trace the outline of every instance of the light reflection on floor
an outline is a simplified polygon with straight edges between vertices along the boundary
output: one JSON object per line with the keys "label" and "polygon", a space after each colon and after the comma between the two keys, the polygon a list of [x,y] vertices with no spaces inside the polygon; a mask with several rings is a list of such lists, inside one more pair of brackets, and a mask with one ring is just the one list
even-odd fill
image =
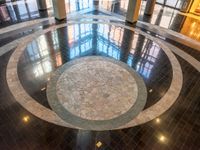
{"label": "light reflection on floor", "polygon": [[[0,121],[2,124],[0,126],[0,149],[78,149],[82,148],[89,149],[119,149],[124,148],[125,150],[134,149],[165,149],[189,149],[198,150],[200,146],[199,143],[199,93],[199,73],[190,65],[182,59],[178,57],[178,59],[181,64],[184,74],[184,87],[178,100],[169,111],[154,120],[143,125],[132,128],[121,130],[101,132],[97,132],[77,130],[59,127],[41,120],[35,117],[24,109],[18,104],[10,93],[5,80],[6,65],[11,53],[11,51],[0,58],[0,81],[1,85],[0,94]],[[149,100],[159,97],[159,93],[166,93],[161,90],[167,90],[171,75],[170,72],[170,65],[166,57],[158,45],[136,33],[131,33],[126,30],[112,26],[104,25],[80,24],[78,25],[72,25],[65,29],[57,30],[41,36],[30,43],[22,56],[18,66],[20,79],[24,86],[31,96],[37,95],[36,99],[45,101],[46,82],[49,80],[50,73],[68,61],[87,55],[100,55],[114,58],[123,61],[135,69],[142,76],[149,88]],[[188,19],[169,8],[163,8],[157,5],[155,13],[149,21],[160,26],[172,29],[178,32],[184,32],[180,27],[180,23],[186,20],[187,28],[192,27],[195,29],[192,33],[197,33],[196,29],[199,27],[199,23],[194,19]],[[9,7],[10,11],[4,12],[5,6],[1,6],[0,13],[4,15],[5,21],[13,20],[14,21],[33,18],[41,16],[37,11],[28,14],[28,8],[35,10],[34,6],[28,6],[22,1],[15,2],[13,7]],[[114,7],[110,1],[105,2],[101,1],[101,8],[112,10],[117,14],[123,14],[126,9],[126,5],[125,1],[121,1],[121,6]],[[78,9],[78,5],[71,1],[68,11],[73,12],[79,9],[81,10],[91,8],[89,3],[82,4]],[[195,55],[194,50],[186,47],[191,54],[199,59],[198,55]],[[17,14],[17,9],[15,7],[18,3],[23,12]],[[116,7],[121,8],[119,11]]]}

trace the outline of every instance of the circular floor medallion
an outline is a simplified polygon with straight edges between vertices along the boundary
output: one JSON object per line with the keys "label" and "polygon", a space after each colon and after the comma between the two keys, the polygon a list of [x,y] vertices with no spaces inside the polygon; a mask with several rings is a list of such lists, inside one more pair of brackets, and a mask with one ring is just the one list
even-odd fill
{"label": "circular floor medallion", "polygon": [[[141,112],[128,123],[118,127],[114,128],[110,125],[107,129],[105,128],[89,128],[92,130],[106,130],[121,129],[131,127],[145,123],[158,117],[169,109],[174,104],[178,97],[181,91],[183,83],[183,77],[181,68],[180,64],[176,58],[167,45],[165,45],[162,41],[147,34],[140,30],[127,26],[118,23],[90,21],[72,22],[69,21],[67,24],[63,24],[51,27],[42,31],[39,31],[28,36],[23,38],[23,44],[19,44],[16,49],[12,54],[7,66],[6,75],[7,82],[10,90],[17,102],[22,105],[25,109],[34,115],[41,119],[54,124],[66,127],[80,129],[80,127],[70,123],[66,122],[58,116],[55,112],[40,104],[25,91],[19,79],[17,71],[19,59],[27,45],[38,36],[41,35],[46,34],[47,32],[74,24],[107,24],[119,27],[125,28],[131,32],[138,33],[144,36],[152,41],[155,41],[162,49],[165,53],[169,59],[172,67],[173,72],[172,81],[170,87],[167,92],[157,103]],[[87,128],[81,127],[82,130]],[[136,81],[138,86],[137,79]],[[138,88],[139,91],[139,85]]]}
{"label": "circular floor medallion", "polygon": [[137,74],[134,70],[123,63],[109,58],[93,56],[77,59],[65,64],[60,68],[53,74],[49,83],[47,87],[47,95],[49,103],[54,111],[64,120],[69,123],[80,127],[86,129],[101,129],[114,128],[124,124],[128,122],[138,115],[141,110],[143,109],[146,102],[146,97],[147,97],[145,85],[143,81]]}

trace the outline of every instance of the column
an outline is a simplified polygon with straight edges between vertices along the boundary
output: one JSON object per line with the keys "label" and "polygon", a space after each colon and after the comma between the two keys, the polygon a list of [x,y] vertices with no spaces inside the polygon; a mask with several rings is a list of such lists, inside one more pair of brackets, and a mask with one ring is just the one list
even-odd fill
{"label": "column", "polygon": [[137,22],[139,14],[140,4],[141,6],[141,0],[129,0],[128,8],[126,17],[126,21],[132,23],[133,23]]}
{"label": "column", "polygon": [[57,34],[58,42],[61,54],[62,62],[63,64],[69,61],[70,59],[70,48],[68,34],[68,27],[64,27],[66,28],[60,29],[57,30]]}
{"label": "column", "polygon": [[62,20],[66,18],[66,13],[65,4],[65,0],[53,0],[53,3],[54,15],[57,20]]}
{"label": "column", "polygon": [[20,21],[21,19],[19,9],[18,3],[17,5],[13,5],[14,13],[15,11],[17,21]]}
{"label": "column", "polygon": [[[98,47],[97,49],[98,45],[97,47],[98,39],[98,24],[94,24],[96,23],[92,24],[92,55],[96,55],[97,53]],[[100,13],[97,11],[93,11],[92,13],[93,15],[97,15]],[[93,21],[97,21],[99,20],[94,18]]]}
{"label": "column", "polygon": [[113,12],[116,13],[120,11],[120,4],[121,4],[118,0],[115,4],[114,2],[111,7],[113,8]]}
{"label": "column", "polygon": [[124,28],[124,32],[121,46],[120,56],[120,60],[125,63],[127,63],[128,58],[130,51],[131,50],[134,37],[134,32],[130,32],[130,30]]}
{"label": "column", "polygon": [[134,58],[132,62],[132,67],[136,70],[138,62],[142,59],[142,56],[144,48],[145,40],[145,36],[139,34],[138,37],[137,43],[135,49]]}
{"label": "column", "polygon": [[146,7],[145,8],[145,12],[143,12],[147,15],[152,15],[153,13],[156,2],[156,0],[147,0]]}
{"label": "column", "polygon": [[46,0],[37,0],[38,9],[41,10],[46,10],[47,8]]}
{"label": "column", "polygon": [[78,130],[77,136],[75,142],[76,140],[75,149],[82,150],[88,150],[92,148],[95,148],[95,144],[94,146],[95,140],[95,136],[94,132],[85,130]]}

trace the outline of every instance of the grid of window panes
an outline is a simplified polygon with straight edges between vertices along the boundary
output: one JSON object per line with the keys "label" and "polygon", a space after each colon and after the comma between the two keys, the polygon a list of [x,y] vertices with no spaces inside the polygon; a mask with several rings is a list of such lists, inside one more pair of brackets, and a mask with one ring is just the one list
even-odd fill
{"label": "grid of window panes", "polygon": [[182,3],[186,0],[156,0],[157,3],[161,4],[175,8],[180,9],[182,5]]}

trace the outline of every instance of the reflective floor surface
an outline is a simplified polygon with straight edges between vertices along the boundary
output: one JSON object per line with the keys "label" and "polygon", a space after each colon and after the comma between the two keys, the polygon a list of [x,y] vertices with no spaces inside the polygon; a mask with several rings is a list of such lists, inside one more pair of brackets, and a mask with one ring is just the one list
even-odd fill
{"label": "reflective floor surface", "polygon": [[[175,9],[167,7],[163,7],[162,5],[158,4],[155,5],[155,10],[152,17],[147,16],[143,16],[146,3],[146,1],[142,1],[139,20],[152,23],[153,24],[179,32],[196,40],[200,40],[199,32],[200,32],[199,26],[199,22],[200,18],[193,15],[189,15],[181,13]],[[51,0],[47,0],[47,4],[48,10],[46,11],[38,11],[38,7],[36,1],[37,0],[30,0],[28,1],[22,0],[14,2],[8,2],[0,5],[0,28],[3,27],[20,22],[31,20],[39,18],[50,17],[53,15],[52,4]],[[101,0],[93,2],[92,0],[80,0],[73,2],[69,0],[65,0],[66,6],[66,10],[67,14],[72,14],[76,12],[89,12],[96,9],[101,9],[101,10],[110,12],[117,15],[123,15],[125,18],[128,4],[128,0],[114,1]]]}
{"label": "reflective floor surface", "polygon": [[[22,82],[26,90],[42,104],[48,106],[47,100],[45,100],[46,95],[45,91],[41,92],[48,79],[50,74],[62,65],[76,58],[87,56],[102,56],[111,57],[126,63],[138,72],[143,77],[148,89],[158,89],[151,93],[152,100],[148,101],[147,106],[150,106],[156,102],[167,90],[170,84],[172,72],[169,61],[160,47],[152,41],[139,34],[130,32],[129,30],[113,26],[92,24],[76,24],[78,25],[73,25],[50,32],[40,37],[29,44],[20,59],[18,65],[19,73],[19,77]],[[149,48],[151,48],[151,52],[149,52]],[[128,41],[127,39],[133,39]],[[155,85],[161,85],[158,87]],[[161,95],[157,93],[163,93]]]}
{"label": "reflective floor surface", "polygon": [[[106,150],[131,150],[135,149],[142,150],[199,150],[200,146],[199,140],[200,136],[200,73],[197,69],[193,67],[193,59],[187,59],[180,54],[188,54],[197,61],[196,66],[199,67],[200,56],[200,52],[174,40],[159,36],[146,30],[132,28],[132,25],[125,25],[118,21],[102,21],[101,19],[89,18],[88,20],[93,22],[88,22],[80,19],[75,23],[63,26],[54,30],[50,28],[62,25],[61,23],[49,25],[41,24],[25,35],[12,35],[16,39],[25,37],[23,42],[19,43],[17,48],[11,50],[0,56],[0,81],[1,85],[0,94],[0,149],[4,150],[22,149],[29,150],[59,150],[63,149],[70,150],[95,150],[99,149]],[[49,122],[50,117],[45,113],[40,113],[43,119],[30,112],[46,112],[35,108],[33,104],[37,103],[44,108],[52,112],[56,111],[52,107],[47,96],[47,85],[52,79],[52,74],[60,69],[67,64],[84,59],[91,56],[108,58],[121,63],[130,69],[135,71],[140,78],[144,82],[147,94],[146,102],[143,111],[151,108],[159,104],[161,99],[165,97],[171,87],[174,76],[173,75],[177,69],[183,77],[183,84],[177,100],[174,96],[174,102],[168,110],[158,116],[151,117],[162,109],[158,107],[149,114],[149,118],[154,118],[150,121],[144,121],[142,124],[126,127],[130,120],[120,125],[115,124],[115,127],[100,131],[90,130],[81,130],[79,124],[75,124],[65,121],[70,124],[62,125],[58,124]],[[21,92],[9,91],[16,83],[18,79],[23,89],[35,103],[26,103],[27,97],[20,97]],[[166,46],[165,42],[172,45],[181,50],[179,54],[174,54],[175,58],[169,58],[170,47]],[[166,20],[164,15],[154,14],[157,18],[154,24],[162,26],[162,21]],[[26,45],[26,40],[29,40],[27,35],[31,35],[38,31],[38,27],[41,31],[50,29],[42,35],[33,36]],[[91,10],[84,14],[108,15],[105,11]],[[15,69],[8,68],[11,66],[16,66],[17,74],[18,78],[8,78],[8,72],[15,75]],[[181,68],[178,69],[172,65],[172,61],[177,59],[180,64]],[[2,36],[0,40],[2,46],[12,41],[8,41]],[[173,27],[178,32],[182,33],[173,22],[167,28]],[[14,58],[18,50],[22,51],[19,57],[19,61]],[[92,104],[92,109],[98,109],[98,102]],[[8,21],[2,23],[2,27],[12,24]],[[18,1],[12,4],[17,5],[23,3],[23,1]],[[122,11],[115,11],[117,15],[123,15]],[[110,82],[112,76],[117,77],[109,71],[110,77]],[[178,93],[178,89],[172,92],[171,95]],[[125,1],[120,1],[121,5],[125,6]],[[27,108],[32,104],[32,111]],[[74,116],[79,111],[74,111]],[[171,105],[170,101],[165,105]],[[104,94],[105,98],[110,95]],[[168,97],[168,99],[173,99],[173,97]],[[110,1],[104,1],[110,4]],[[140,119],[140,113],[137,117]],[[56,112],[59,117],[63,118]],[[51,9],[47,10],[51,13]],[[11,63],[16,62],[17,64]]]}

